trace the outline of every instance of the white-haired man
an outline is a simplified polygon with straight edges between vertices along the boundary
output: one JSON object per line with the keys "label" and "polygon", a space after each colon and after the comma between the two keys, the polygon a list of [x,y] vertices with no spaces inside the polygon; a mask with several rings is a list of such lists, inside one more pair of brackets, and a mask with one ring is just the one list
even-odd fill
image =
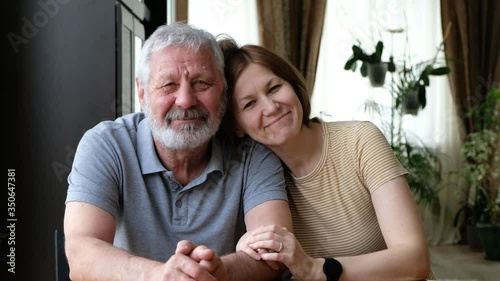
{"label": "white-haired man", "polygon": [[68,182],[64,227],[71,280],[273,280],[280,274],[263,261],[255,261],[244,253],[234,253],[237,241],[242,234],[261,225],[274,224],[292,229],[291,216],[288,206],[281,163],[269,150],[249,139],[235,146],[222,136],[219,127],[226,108],[224,61],[216,40],[210,33],[182,23],[160,26],[143,45],[136,81],[143,113],[133,113],[114,120],[102,122],[87,132],[79,143]]}

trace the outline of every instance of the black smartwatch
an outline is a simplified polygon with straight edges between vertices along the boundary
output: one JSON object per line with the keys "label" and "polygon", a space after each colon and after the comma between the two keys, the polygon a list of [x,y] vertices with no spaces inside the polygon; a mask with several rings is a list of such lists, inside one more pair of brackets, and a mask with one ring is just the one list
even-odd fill
{"label": "black smartwatch", "polygon": [[325,258],[325,262],[323,266],[323,271],[326,276],[327,280],[328,281],[338,281],[342,273],[343,269],[341,263],[335,259],[331,258]]}

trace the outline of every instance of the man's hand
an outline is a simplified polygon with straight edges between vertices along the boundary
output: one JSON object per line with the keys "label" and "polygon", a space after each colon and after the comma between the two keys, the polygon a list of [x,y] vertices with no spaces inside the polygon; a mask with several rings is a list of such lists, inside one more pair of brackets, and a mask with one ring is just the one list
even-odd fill
{"label": "man's hand", "polygon": [[[187,256],[193,261],[197,263],[215,278],[222,281],[229,280],[225,269],[221,259],[216,254],[213,250],[206,247],[202,245],[198,246],[193,243],[189,241],[183,240],[178,243],[175,255],[182,255]],[[191,276],[194,279],[198,280],[198,279]]]}

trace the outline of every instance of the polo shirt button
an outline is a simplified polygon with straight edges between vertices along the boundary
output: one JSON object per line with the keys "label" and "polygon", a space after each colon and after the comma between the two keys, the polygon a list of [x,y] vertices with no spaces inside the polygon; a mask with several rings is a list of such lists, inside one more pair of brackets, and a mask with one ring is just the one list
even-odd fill
{"label": "polo shirt button", "polygon": [[181,200],[177,200],[175,203],[176,207],[180,208],[181,206],[182,208],[182,204]]}

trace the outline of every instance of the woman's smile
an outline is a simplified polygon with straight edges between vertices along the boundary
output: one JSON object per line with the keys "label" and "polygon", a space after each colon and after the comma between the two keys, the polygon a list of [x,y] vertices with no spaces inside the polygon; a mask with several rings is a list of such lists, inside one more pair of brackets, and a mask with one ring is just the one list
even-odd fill
{"label": "woman's smile", "polygon": [[271,122],[268,124],[264,126],[264,130],[265,129],[273,125],[274,125],[279,122],[284,121],[285,121],[284,118],[288,116],[291,112],[292,111],[287,111],[289,112],[286,112],[280,116],[276,119],[275,119]]}

